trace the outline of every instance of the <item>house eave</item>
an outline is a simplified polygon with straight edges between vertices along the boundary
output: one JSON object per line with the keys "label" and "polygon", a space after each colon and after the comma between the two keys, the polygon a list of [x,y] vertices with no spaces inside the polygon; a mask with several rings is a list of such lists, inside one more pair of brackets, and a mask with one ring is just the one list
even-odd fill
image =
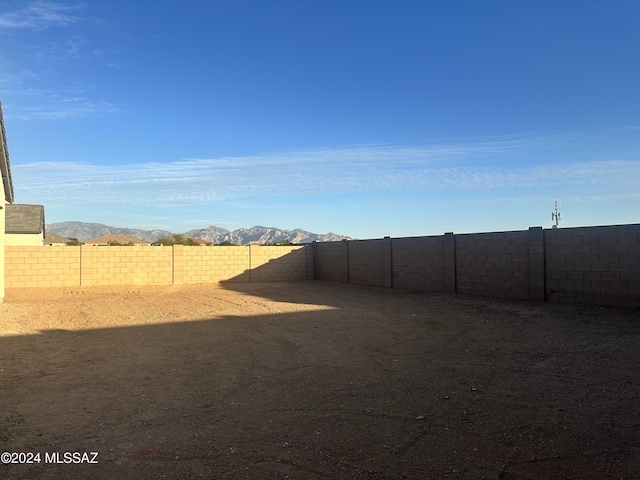
{"label": "house eave", "polygon": [[6,135],[2,111],[2,107],[0,102],[0,173],[2,177],[5,202],[10,203],[14,203],[14,192],[11,174],[8,150],[6,139]]}

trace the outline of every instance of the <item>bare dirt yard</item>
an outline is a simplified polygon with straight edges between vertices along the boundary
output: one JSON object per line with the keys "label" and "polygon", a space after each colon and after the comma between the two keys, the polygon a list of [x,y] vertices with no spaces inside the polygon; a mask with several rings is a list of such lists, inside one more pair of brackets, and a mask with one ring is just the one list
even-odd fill
{"label": "bare dirt yard", "polygon": [[0,311],[0,451],[25,453],[2,458],[23,463],[0,464],[0,477],[6,479],[443,479],[640,479],[640,313],[636,310],[513,302],[308,281],[303,283],[199,285],[140,287],[9,290]]}

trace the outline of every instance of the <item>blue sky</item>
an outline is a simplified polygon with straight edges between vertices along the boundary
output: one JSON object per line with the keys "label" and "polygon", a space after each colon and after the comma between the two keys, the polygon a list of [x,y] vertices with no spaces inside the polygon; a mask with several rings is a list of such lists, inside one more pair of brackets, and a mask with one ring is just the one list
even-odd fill
{"label": "blue sky", "polygon": [[260,225],[369,238],[525,229],[531,226],[550,225],[554,200],[560,200],[565,226],[640,223],[640,2],[634,1],[302,1],[143,1],[60,2],[0,0],[0,87],[17,203],[44,204],[47,223],[73,220],[178,232],[214,225],[230,229]]}

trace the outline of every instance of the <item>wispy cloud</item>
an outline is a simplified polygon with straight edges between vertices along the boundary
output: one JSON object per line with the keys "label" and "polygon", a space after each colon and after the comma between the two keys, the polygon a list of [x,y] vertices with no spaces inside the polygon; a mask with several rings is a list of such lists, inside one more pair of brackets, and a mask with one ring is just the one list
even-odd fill
{"label": "wispy cloud", "polygon": [[76,117],[84,116],[88,114],[99,113],[113,113],[118,112],[118,109],[110,103],[103,101],[92,101],[86,98],[80,97],[72,97],[70,98],[54,98],[49,105],[29,106],[20,106],[14,110],[10,110],[9,117],[13,117],[24,120],[38,119],[43,120],[59,120]]}
{"label": "wispy cloud", "polygon": [[[77,67],[99,58],[101,63],[110,64],[109,58],[103,58],[109,50],[101,49],[83,37],[82,28],[95,23],[80,4],[74,4],[37,1],[28,3],[24,7],[0,14],[0,34],[5,38],[14,38],[15,49],[0,51],[0,92],[5,104],[5,115],[9,118],[24,120],[58,120],[95,114],[113,113],[119,111],[112,103],[95,96],[95,84],[80,75],[67,76],[69,68],[78,71]],[[41,31],[52,27],[60,27],[59,31],[37,35],[37,41],[28,35],[21,35],[19,31]]]}
{"label": "wispy cloud", "polygon": [[494,142],[490,144],[424,147],[366,146],[313,150],[254,156],[205,159],[187,159],[164,164],[154,163],[109,166],[66,162],[17,164],[13,169],[19,200],[54,205],[193,205],[233,201],[237,199],[291,197],[299,200],[306,195],[383,191],[415,191],[426,192],[503,190],[512,195],[515,188],[522,194],[540,195],[540,188],[560,189],[564,191],[579,191],[592,196],[634,192],[640,181],[640,160],[605,160],[529,166],[518,166],[495,160],[512,153],[519,148],[516,144]]}
{"label": "wispy cloud", "polygon": [[56,26],[67,26],[78,22],[80,17],[70,14],[79,7],[66,4],[39,1],[28,3],[26,6],[12,11],[0,14],[0,28],[11,29],[43,29]]}
{"label": "wispy cloud", "polygon": [[14,100],[5,106],[5,117],[9,119],[32,120],[59,120],[100,113],[116,113],[120,110],[108,101],[92,100],[87,95],[87,89],[77,85],[68,85],[58,89],[42,88],[35,86],[46,83],[50,75],[47,71],[35,73],[28,70],[23,70],[10,79],[5,75],[0,74],[0,91]]}
{"label": "wispy cloud", "polygon": [[76,34],[59,40],[52,40],[34,45],[29,45],[26,49],[34,59],[43,64],[49,64],[62,62],[68,60],[85,60],[92,57],[97,56],[95,52],[91,50],[88,41],[81,36]]}

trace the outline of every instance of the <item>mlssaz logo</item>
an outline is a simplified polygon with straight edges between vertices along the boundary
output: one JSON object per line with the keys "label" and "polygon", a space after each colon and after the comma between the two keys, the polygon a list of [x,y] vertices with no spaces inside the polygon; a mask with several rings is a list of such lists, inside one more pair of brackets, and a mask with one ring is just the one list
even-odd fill
{"label": "mlssaz logo", "polygon": [[50,453],[45,453],[45,463],[70,464],[79,464],[83,463],[94,464],[98,463],[97,456],[98,458],[98,452],[52,452]]}

